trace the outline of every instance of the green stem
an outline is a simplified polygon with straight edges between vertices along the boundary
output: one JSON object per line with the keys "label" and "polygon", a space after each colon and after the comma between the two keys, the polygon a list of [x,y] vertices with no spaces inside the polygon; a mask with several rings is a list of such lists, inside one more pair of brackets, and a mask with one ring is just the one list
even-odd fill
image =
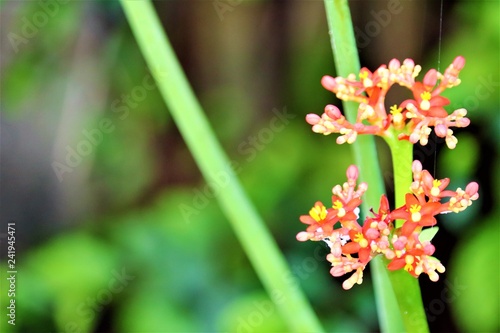
{"label": "green stem", "polygon": [[[383,332],[399,332],[404,330],[408,332],[428,332],[428,328],[422,302],[418,280],[404,271],[389,272],[386,268],[386,261],[381,258],[375,258],[372,262],[374,285],[380,324]],[[360,67],[348,4],[346,0],[325,0],[325,4],[332,43],[332,47],[338,75],[343,76],[359,72]],[[353,149],[356,163],[360,170],[360,177],[363,182],[369,180],[370,189],[366,194],[364,210],[368,207],[378,207],[378,201],[384,190],[373,137],[369,136],[357,137]],[[412,145],[406,141],[399,141],[395,135],[387,139],[393,157],[396,206],[404,205],[404,197],[410,187],[411,181]],[[343,102],[347,119],[352,122],[356,120],[358,104]]]}
{"label": "green stem", "polygon": [[217,199],[223,211],[228,218],[240,242],[268,293],[281,300],[276,304],[291,332],[323,332],[321,326],[315,314],[303,293],[294,280],[290,282],[291,273],[286,262],[275,241],[244,192],[228,159],[216,138],[186,78],[150,1],[120,0],[134,35],[163,97],[199,168],[207,181],[222,184]]}
{"label": "green stem", "polygon": [[[383,137],[390,148],[392,159],[394,182],[395,204],[396,208],[403,206],[405,203],[405,195],[409,192],[413,177],[412,171],[413,153],[413,144],[406,140],[398,140],[396,135],[388,131],[388,136]],[[403,221],[399,221],[396,224],[396,228],[401,227]]]}
{"label": "green stem", "polygon": [[[425,333],[429,331],[425,313],[422,301],[420,288],[418,280],[403,270],[398,270],[388,272],[395,292],[398,297],[398,305],[403,317],[403,321],[406,328],[407,332],[420,332]],[[396,207],[402,207],[405,203],[405,194],[409,193],[412,180],[413,144],[406,140],[398,140],[396,134],[384,137],[390,148],[393,163],[394,187]],[[401,227],[403,222],[398,220],[396,223],[396,228]]]}
{"label": "green stem", "polygon": [[[337,75],[345,77],[352,73],[359,73],[360,67],[358,54],[355,41],[350,13],[347,0],[325,0],[325,5],[333,53],[337,71]],[[356,164],[359,168],[360,180],[369,183],[369,189],[365,194],[363,205],[363,210],[367,215],[370,208],[379,207],[380,198],[385,191],[380,169],[375,143],[373,136],[358,136],[352,147]],[[374,288],[380,325],[383,332],[400,332],[404,331],[402,319],[384,260],[379,256],[371,261],[372,274],[374,283]],[[342,102],[347,119],[354,123],[357,116],[358,104],[353,102]]]}

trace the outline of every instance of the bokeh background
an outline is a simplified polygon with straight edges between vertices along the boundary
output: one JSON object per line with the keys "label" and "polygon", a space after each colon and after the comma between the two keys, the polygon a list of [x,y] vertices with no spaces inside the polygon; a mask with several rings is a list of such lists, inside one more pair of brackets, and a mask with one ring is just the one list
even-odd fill
{"label": "bokeh background", "polygon": [[[1,332],[284,332],[288,330],[272,304],[216,202],[216,189],[208,188],[158,93],[117,1],[4,1],[0,1],[1,54],[1,261]],[[332,185],[345,181],[345,168],[353,162],[349,145],[337,146],[333,136],[314,135],[303,119],[308,112],[321,113],[325,104],[339,102],[319,85],[322,75],[335,75],[323,4],[319,1],[155,1],[159,16],[194,89],[216,133],[231,160],[239,164],[238,176],[272,233],[328,332],[374,332],[379,331],[369,269],[363,284],[345,292],[341,288],[342,279],[331,278],[324,244],[296,242],[295,234],[305,228],[298,220],[318,200],[328,202]],[[394,58],[412,58],[426,70],[438,67],[443,71],[458,54],[467,59],[461,85],[444,93],[453,101],[449,111],[465,106],[473,123],[468,128],[456,131],[459,143],[455,150],[448,150],[443,142],[433,139],[427,147],[415,147],[415,154],[437,177],[452,177],[451,188],[462,187],[473,180],[480,183],[480,199],[465,213],[440,216],[435,255],[448,267],[437,284],[423,277],[419,280],[432,332],[490,332],[499,331],[499,171],[500,103],[499,82],[500,6],[498,1],[350,1],[362,65],[372,70]],[[17,278],[15,327],[7,323],[6,240],[8,222],[16,222]],[[391,193],[390,157],[382,141],[378,141],[387,189]],[[270,123],[283,125],[273,130]]]}

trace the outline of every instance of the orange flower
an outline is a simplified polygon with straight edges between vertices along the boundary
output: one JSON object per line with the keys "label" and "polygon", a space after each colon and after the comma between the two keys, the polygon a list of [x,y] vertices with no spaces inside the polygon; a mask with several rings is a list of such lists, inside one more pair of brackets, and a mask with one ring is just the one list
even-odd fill
{"label": "orange flower", "polygon": [[441,211],[441,204],[437,202],[421,203],[413,194],[407,193],[405,197],[405,206],[395,210],[391,214],[391,219],[402,219],[406,221],[403,225],[401,234],[407,236],[411,235],[418,226],[422,227],[435,225],[437,222],[433,215],[439,214]]}
{"label": "orange flower", "polygon": [[417,107],[418,111],[423,115],[427,117],[439,117],[444,118],[448,116],[447,111],[442,107],[451,103],[447,98],[437,95],[433,95],[430,90],[426,89],[423,83],[417,81],[411,89],[412,90],[415,100],[407,100],[402,103],[400,107],[405,108],[410,103]]}

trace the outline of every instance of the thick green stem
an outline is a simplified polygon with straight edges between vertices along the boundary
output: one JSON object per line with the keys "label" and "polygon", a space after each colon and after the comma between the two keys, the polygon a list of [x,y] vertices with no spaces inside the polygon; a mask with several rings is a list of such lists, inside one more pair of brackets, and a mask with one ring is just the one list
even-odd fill
{"label": "thick green stem", "polygon": [[[371,263],[379,321],[383,332],[427,332],[428,330],[423,309],[418,281],[406,272],[402,271],[391,272],[386,269],[387,261],[380,257],[375,257]],[[325,0],[325,5],[337,74],[344,77],[352,73],[359,73],[360,67],[350,13],[347,0]],[[361,181],[369,182],[369,189],[366,193],[363,208],[366,214],[370,207],[378,207],[381,195],[385,192],[373,136],[357,136],[356,142],[352,146],[356,163],[359,169]],[[394,164],[398,166],[394,168],[397,197],[397,203],[404,202],[404,194],[408,189],[411,182],[411,169],[412,149],[404,141],[401,145],[390,142]],[[358,104],[350,102],[343,102],[344,109],[347,119],[352,122],[356,120]]]}
{"label": "thick green stem", "polygon": [[292,275],[282,254],[267,228],[244,192],[229,160],[225,154],[211,129],[206,117],[186,78],[150,1],[120,0],[127,18],[141,50],[163,97],[177,125],[206,180],[220,185],[217,199],[263,284],[271,296],[277,300],[276,306],[289,326],[289,330],[295,332],[323,332],[321,326],[315,314],[297,283],[291,279]]}
{"label": "thick green stem", "polygon": [[[418,280],[403,270],[389,271],[389,278],[391,279],[394,290],[398,298],[399,309],[402,314],[405,327],[408,332],[420,332],[425,333],[429,331],[423,306],[420,288]],[[398,140],[396,135],[384,137],[390,148],[393,163],[394,187],[396,207],[402,207],[405,203],[405,194],[409,193],[412,180],[413,144],[406,140]],[[398,220],[396,223],[396,228],[400,228],[403,222]]]}
{"label": "thick green stem", "polygon": [[[347,0],[325,0],[325,5],[332,47],[337,74],[344,77],[352,73],[359,73],[360,67],[358,54],[355,41],[350,13]],[[378,207],[381,196],[385,191],[380,169],[374,137],[366,135],[357,137],[356,141],[352,146],[355,162],[359,169],[360,180],[369,183],[369,189],[365,194],[363,205],[363,210],[367,215],[370,208]],[[400,332],[404,331],[402,320],[385,263],[381,257],[376,257],[371,262],[372,273],[374,284],[374,289],[377,305],[377,312],[382,332]],[[358,104],[353,102],[343,102],[344,111],[349,121],[355,122],[358,108]]]}
{"label": "thick green stem", "polygon": [[[390,135],[393,134],[388,132],[389,136],[384,137],[390,148],[392,158],[392,162],[394,179],[395,207],[399,208],[405,204],[405,195],[409,192],[412,181],[413,174],[411,169],[413,160],[413,144],[406,140],[398,140],[396,135]],[[403,221],[398,221],[396,224],[396,228],[401,227]]]}

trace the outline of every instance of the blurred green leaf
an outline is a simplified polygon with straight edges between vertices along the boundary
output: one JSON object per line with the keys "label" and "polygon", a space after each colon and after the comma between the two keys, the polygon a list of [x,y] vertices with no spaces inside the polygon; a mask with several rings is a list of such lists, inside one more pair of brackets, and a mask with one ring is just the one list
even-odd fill
{"label": "blurred green leaf", "polygon": [[[227,332],[284,332],[288,331],[287,327],[285,323],[278,312],[278,310],[271,299],[263,292],[257,292],[241,296],[230,303],[226,307],[220,314],[218,331]],[[285,301],[277,297],[276,302]]]}
{"label": "blurred green leaf", "polygon": [[477,168],[479,160],[479,146],[478,139],[471,134],[467,133],[462,133],[457,135],[458,143],[455,149],[445,149],[440,153],[440,157],[438,161],[440,174],[450,178],[451,182],[449,188],[460,186],[464,188],[465,184],[462,183],[469,179]]}
{"label": "blurred green leaf", "polygon": [[[473,175],[479,164],[479,152],[480,148],[477,138],[470,134],[466,133],[462,133],[457,136],[459,142],[454,150],[444,149],[440,154],[438,161],[438,166],[439,174],[446,178],[450,178],[450,183],[446,189],[453,190],[460,188],[464,189],[469,182],[474,181]],[[455,213],[443,214],[438,217],[444,222],[443,226],[449,230],[456,233],[460,232],[465,227],[474,223],[474,218],[478,213],[479,203],[476,203],[466,210],[457,214]]]}
{"label": "blurred green leaf", "polygon": [[116,326],[119,332],[128,332],[132,333],[139,332],[201,332],[200,328],[197,326],[195,318],[189,314],[189,308],[182,309],[169,302],[167,297],[153,288],[143,285],[139,292],[128,298],[120,305],[116,319]]}
{"label": "blurred green leaf", "polygon": [[88,234],[82,232],[71,234],[63,234],[42,247],[25,259],[26,267],[23,274],[19,275],[19,284],[30,286],[27,288],[19,288],[19,305],[30,307],[33,298],[45,299],[44,303],[50,302],[53,308],[55,321],[59,330],[66,330],[71,326],[77,327],[83,331],[89,331],[93,326],[103,308],[111,302],[115,294],[112,289],[116,279],[115,275],[118,269],[116,263],[116,253],[112,248]]}
{"label": "blurred green leaf", "polygon": [[[487,126],[493,117],[498,118],[500,105],[498,97],[499,93],[500,71],[498,53],[500,46],[500,30],[498,24],[499,6],[495,1],[462,1],[456,8],[462,23],[451,37],[443,40],[443,51],[441,55],[442,63],[441,70],[443,71],[453,60],[456,56],[461,55],[466,58],[466,65],[460,74],[461,84],[457,87],[446,90],[443,95],[449,98],[451,102],[449,110],[454,110],[460,108],[467,108],[468,115],[473,121],[481,119]],[[437,59],[437,55],[430,58]]]}
{"label": "blurred green leaf", "polygon": [[463,237],[457,248],[455,256],[449,266],[449,275],[452,288],[449,293],[453,295],[450,300],[455,317],[464,332],[497,332],[500,328],[499,318],[500,308],[500,290],[499,279],[500,263],[498,258],[500,253],[500,245],[499,241],[500,229],[497,212],[496,216],[492,216],[481,224],[481,228],[477,228]]}
{"label": "blurred green leaf", "polygon": [[422,230],[418,238],[419,238],[419,241],[422,242],[430,241],[434,238],[437,233],[439,229],[439,227],[431,227],[433,228],[428,228],[424,230]]}

